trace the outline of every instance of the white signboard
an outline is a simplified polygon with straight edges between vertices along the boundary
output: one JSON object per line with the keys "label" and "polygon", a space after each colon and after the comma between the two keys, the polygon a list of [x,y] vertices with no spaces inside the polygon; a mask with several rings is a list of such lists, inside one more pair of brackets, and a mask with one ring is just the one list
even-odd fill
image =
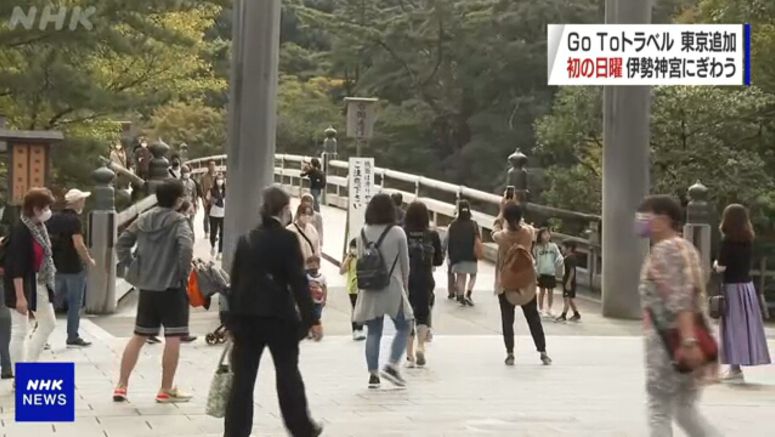
{"label": "white signboard", "polygon": [[363,139],[370,139],[373,134],[373,129],[376,119],[376,105],[377,99],[369,98],[348,98],[344,99],[347,103],[347,136],[352,138]]}
{"label": "white signboard", "polygon": [[604,85],[608,86],[629,85],[653,86],[666,85],[750,85],[750,25],[736,24],[716,25],[712,24],[634,25],[547,25],[547,72],[549,85]]}
{"label": "white signboard", "polygon": [[[365,211],[368,204],[372,197],[376,194],[375,185],[374,158],[349,158],[349,185],[348,234],[350,239],[354,238],[359,235],[365,222]],[[345,242],[345,249],[347,246],[349,242]]]}

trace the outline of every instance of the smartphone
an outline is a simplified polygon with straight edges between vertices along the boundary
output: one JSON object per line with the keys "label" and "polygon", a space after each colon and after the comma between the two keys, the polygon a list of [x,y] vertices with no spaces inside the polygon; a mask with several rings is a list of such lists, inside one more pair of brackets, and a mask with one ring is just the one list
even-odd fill
{"label": "smartphone", "polygon": [[515,197],[515,187],[513,186],[507,186],[506,191],[505,197],[508,199],[514,199]]}

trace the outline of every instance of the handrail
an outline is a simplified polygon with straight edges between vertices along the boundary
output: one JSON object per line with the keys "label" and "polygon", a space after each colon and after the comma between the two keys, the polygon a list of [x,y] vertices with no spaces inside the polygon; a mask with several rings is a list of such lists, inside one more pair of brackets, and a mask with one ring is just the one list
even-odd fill
{"label": "handrail", "polygon": [[[501,202],[501,196],[468,187],[408,173],[379,167],[375,167],[375,173],[379,176],[446,192],[455,196],[469,198],[497,205]],[[599,222],[603,219],[599,215],[584,213],[527,202],[526,207],[528,211],[561,218],[591,222]],[[188,162],[191,167],[199,167],[210,160],[219,161],[224,168],[227,155],[222,154],[195,159]],[[275,161],[301,163],[313,158],[309,156],[287,154],[276,154]],[[348,169],[349,165],[347,161],[337,160],[332,160],[327,164],[331,167],[343,170]],[[285,165],[278,167],[285,171]]]}
{"label": "handrail", "polygon": [[118,175],[120,175],[129,178],[132,184],[139,188],[145,187],[146,181],[138,176],[133,172],[118,164],[104,157],[100,156],[98,158],[102,164],[111,170]]}
{"label": "handrail", "polygon": [[124,210],[118,213],[116,219],[116,227],[119,229],[127,225],[142,213],[156,206],[157,200],[155,195],[150,195],[133,204]]}

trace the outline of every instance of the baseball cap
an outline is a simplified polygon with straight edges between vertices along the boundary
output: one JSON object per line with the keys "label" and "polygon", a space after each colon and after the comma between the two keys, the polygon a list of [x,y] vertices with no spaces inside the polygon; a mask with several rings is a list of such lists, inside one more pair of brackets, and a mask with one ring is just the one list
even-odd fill
{"label": "baseball cap", "polygon": [[70,189],[65,195],[65,200],[67,204],[73,203],[87,198],[92,194],[89,192],[84,192],[77,189]]}

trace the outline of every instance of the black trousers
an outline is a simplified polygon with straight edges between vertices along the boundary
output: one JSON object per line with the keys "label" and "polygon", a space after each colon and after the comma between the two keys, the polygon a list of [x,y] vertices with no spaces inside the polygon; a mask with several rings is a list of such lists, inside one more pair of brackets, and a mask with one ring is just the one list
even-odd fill
{"label": "black trousers", "polygon": [[[546,352],[546,346],[545,336],[537,307],[537,298],[535,298],[528,303],[522,306],[522,309],[529,326],[530,332],[538,352]],[[499,294],[499,301],[501,313],[503,338],[507,353],[511,354],[514,350],[514,336],[515,306],[508,302],[504,294]]]}
{"label": "black trousers", "polygon": [[234,374],[233,385],[226,412],[224,437],[250,437],[253,424],[254,389],[260,360],[265,347],[268,347],[275,365],[277,391],[281,412],[286,426],[293,437],[309,437],[313,435],[314,426],[309,414],[304,384],[298,367],[299,345],[299,324],[279,319],[252,317],[233,317],[229,324],[234,340],[231,361]]}
{"label": "black trousers", "polygon": [[218,253],[223,253],[223,242],[224,222],[224,218],[214,217],[209,217],[210,223],[210,237],[211,247],[215,247],[216,239],[218,240]]}
{"label": "black trousers", "polygon": [[[348,294],[351,304],[353,311],[356,305],[358,295],[356,294]],[[363,329],[363,325],[358,323],[352,322],[352,329],[353,331],[357,331]]]}

